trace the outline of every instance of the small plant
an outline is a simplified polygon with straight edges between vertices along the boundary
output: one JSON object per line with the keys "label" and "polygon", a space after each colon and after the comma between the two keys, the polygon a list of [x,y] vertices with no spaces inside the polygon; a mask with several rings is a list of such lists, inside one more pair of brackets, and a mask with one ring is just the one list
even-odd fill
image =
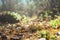
{"label": "small plant", "polygon": [[21,19],[22,19],[21,22],[26,23],[28,22],[30,18],[24,15],[23,15]]}
{"label": "small plant", "polygon": [[8,12],[8,15],[10,15],[17,20],[20,20],[21,16],[17,13],[13,12]]}
{"label": "small plant", "polygon": [[56,40],[56,36],[55,35],[51,35],[50,38],[50,40]]}
{"label": "small plant", "polygon": [[46,38],[48,33],[50,33],[46,30],[42,30],[41,32],[40,30],[41,37]]}
{"label": "small plant", "polygon": [[53,28],[57,28],[60,24],[60,18],[56,18],[58,19],[52,20],[49,22],[52,27]]}

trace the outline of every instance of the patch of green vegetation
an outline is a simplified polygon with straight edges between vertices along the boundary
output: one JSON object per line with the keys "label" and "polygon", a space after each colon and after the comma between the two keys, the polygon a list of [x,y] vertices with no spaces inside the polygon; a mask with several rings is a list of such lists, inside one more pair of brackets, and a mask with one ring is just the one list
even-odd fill
{"label": "patch of green vegetation", "polygon": [[29,21],[30,17],[23,15],[22,18],[22,22],[27,23]]}
{"label": "patch of green vegetation", "polygon": [[56,36],[55,35],[51,35],[50,38],[51,40],[55,40],[56,38]]}
{"label": "patch of green vegetation", "polygon": [[0,28],[2,28],[2,25],[0,23]]}
{"label": "patch of green vegetation", "polygon": [[8,15],[10,15],[17,20],[20,20],[21,17],[20,14],[13,12],[8,12]]}
{"label": "patch of green vegetation", "polygon": [[52,20],[49,22],[52,27],[53,28],[57,28],[60,24],[60,18],[56,18],[58,19]]}
{"label": "patch of green vegetation", "polygon": [[41,37],[46,38],[48,33],[50,33],[46,30],[42,30],[41,32],[40,30]]}

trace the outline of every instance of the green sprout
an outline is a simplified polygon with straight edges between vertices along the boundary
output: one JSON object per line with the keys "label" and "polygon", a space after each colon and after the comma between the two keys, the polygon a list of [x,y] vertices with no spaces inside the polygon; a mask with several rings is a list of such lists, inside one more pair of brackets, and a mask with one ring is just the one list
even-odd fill
{"label": "green sprout", "polygon": [[42,30],[41,32],[40,30],[41,37],[46,38],[48,33],[48,31],[46,30]]}
{"label": "green sprout", "polygon": [[60,19],[58,18],[54,20],[52,20],[49,22],[52,27],[53,28],[57,28],[60,24]]}

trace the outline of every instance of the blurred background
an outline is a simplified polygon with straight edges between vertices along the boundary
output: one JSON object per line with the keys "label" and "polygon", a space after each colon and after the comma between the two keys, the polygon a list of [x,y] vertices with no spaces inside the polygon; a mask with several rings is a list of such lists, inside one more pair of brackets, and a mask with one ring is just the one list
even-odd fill
{"label": "blurred background", "polygon": [[58,15],[60,12],[60,0],[0,0],[0,11],[11,11],[19,13],[22,15],[22,14],[32,17],[34,15],[42,16],[41,15],[41,14],[44,15],[46,14],[46,11],[48,11],[48,14],[54,17],[54,15]]}

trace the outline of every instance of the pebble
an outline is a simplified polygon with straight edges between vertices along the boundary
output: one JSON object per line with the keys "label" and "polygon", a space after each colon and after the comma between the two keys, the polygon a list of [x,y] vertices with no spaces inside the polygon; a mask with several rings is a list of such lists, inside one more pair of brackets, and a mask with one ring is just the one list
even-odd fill
{"label": "pebble", "polygon": [[57,32],[57,35],[60,35],[60,32]]}
{"label": "pebble", "polygon": [[40,40],[46,40],[46,38],[39,38],[41,39],[37,39]]}
{"label": "pebble", "polygon": [[11,40],[19,40],[19,37],[13,37],[11,38],[9,39]]}

